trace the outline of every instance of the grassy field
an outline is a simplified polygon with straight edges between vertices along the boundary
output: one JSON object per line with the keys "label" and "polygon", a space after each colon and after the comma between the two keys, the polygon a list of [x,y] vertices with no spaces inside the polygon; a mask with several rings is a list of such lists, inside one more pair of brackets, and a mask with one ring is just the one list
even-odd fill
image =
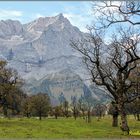
{"label": "grassy field", "polygon": [[[9,120],[10,119],[2,118],[0,120],[0,138],[127,138],[129,137],[134,138],[132,137],[140,138],[140,134],[139,136],[127,136],[123,135],[120,129],[111,127],[111,117],[108,116],[103,119],[97,122],[97,118],[92,118],[92,123],[88,124],[82,119],[78,118],[76,121],[72,118],[67,118],[69,119],[63,118],[59,118],[58,120],[51,118],[47,118],[40,121],[34,118],[26,119],[28,118],[13,118]],[[133,120],[135,119],[131,116],[128,118],[129,120],[130,129],[133,131],[139,130],[140,132],[140,122]]]}

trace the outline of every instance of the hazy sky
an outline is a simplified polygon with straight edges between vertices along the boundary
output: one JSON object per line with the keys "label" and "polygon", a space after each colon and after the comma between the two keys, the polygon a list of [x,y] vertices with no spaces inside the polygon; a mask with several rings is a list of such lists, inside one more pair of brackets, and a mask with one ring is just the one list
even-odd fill
{"label": "hazy sky", "polygon": [[80,28],[80,30],[85,31],[86,31],[86,25],[92,24],[90,23],[93,22],[94,16],[93,16],[91,8],[92,6],[91,2],[87,1],[88,2],[82,1],[77,2],[67,1],[57,1],[59,2],[53,1],[45,1],[47,2],[39,1],[34,1],[30,2],[22,1],[18,2],[14,1],[8,2],[1,1],[0,4],[0,20],[10,19],[17,20],[21,21],[22,23],[26,23],[31,21],[39,17],[46,16],[54,16],[60,13],[64,13],[62,14],[69,19],[72,24]]}

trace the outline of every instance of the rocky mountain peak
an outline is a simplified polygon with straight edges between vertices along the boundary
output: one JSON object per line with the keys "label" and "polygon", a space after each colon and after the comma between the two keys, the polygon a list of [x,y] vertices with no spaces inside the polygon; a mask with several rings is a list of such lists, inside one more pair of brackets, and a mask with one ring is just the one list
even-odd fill
{"label": "rocky mountain peak", "polygon": [[64,21],[62,20],[66,19],[63,15],[62,13],[59,14],[54,17],[58,20]]}
{"label": "rocky mountain peak", "polygon": [[41,17],[37,19],[32,22],[29,23],[25,25],[27,29],[27,31],[32,31],[30,32],[37,31],[43,31],[47,29],[49,25],[50,27],[50,25],[53,26],[59,26],[61,24],[62,27],[62,23],[64,27],[64,24],[69,24],[70,26],[70,23],[67,18],[64,17],[62,13],[59,14],[57,16],[49,17]]}
{"label": "rocky mountain peak", "polygon": [[13,35],[21,35],[23,33],[23,29],[24,30],[22,25],[19,21],[15,20],[7,19],[9,20],[1,20],[0,23],[0,37],[3,38],[8,38],[12,36]]}

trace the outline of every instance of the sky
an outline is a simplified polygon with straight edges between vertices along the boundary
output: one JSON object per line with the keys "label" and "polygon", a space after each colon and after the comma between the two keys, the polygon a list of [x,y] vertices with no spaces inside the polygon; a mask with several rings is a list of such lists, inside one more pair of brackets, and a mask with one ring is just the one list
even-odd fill
{"label": "sky", "polygon": [[65,17],[69,19],[72,25],[77,26],[81,31],[85,32],[87,31],[86,27],[87,25],[91,25],[94,20],[94,16],[92,12],[92,3],[89,1],[51,1],[28,1],[19,1],[21,2],[14,1],[8,2],[10,1],[1,1],[0,4],[0,20],[12,19],[13,20],[19,20],[22,24],[27,23],[40,17],[56,16],[57,15],[61,12],[64,16]]}

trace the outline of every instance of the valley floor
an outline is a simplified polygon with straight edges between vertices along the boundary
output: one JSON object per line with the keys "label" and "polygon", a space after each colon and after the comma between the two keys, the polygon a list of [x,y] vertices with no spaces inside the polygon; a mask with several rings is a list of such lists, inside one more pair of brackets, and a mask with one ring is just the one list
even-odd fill
{"label": "valley floor", "polygon": [[[34,118],[29,118],[31,119],[25,118],[13,118],[9,119],[3,118],[0,119],[0,138],[50,138],[111,138],[133,138],[140,138],[140,135],[134,136],[129,136],[123,135],[119,127],[115,128],[111,127],[111,124],[112,120],[111,116],[107,116],[105,117],[99,121],[97,121],[97,118],[92,118],[92,122],[89,124],[85,122],[82,118],[78,118],[76,121],[72,118],[60,118],[56,119],[50,118],[42,119],[40,122],[38,119]],[[140,133],[140,120],[139,122],[135,120],[133,116],[128,116],[129,123],[130,129],[134,132],[139,131]]]}

